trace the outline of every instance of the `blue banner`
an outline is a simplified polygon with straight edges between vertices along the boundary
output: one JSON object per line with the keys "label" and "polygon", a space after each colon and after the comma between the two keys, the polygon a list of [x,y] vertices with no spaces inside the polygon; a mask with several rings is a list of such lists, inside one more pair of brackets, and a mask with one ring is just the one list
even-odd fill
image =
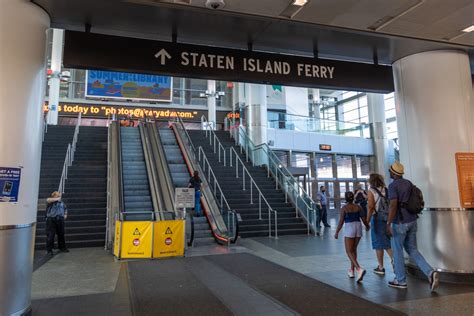
{"label": "blue banner", "polygon": [[104,71],[88,70],[86,74],[86,97],[103,98],[129,99],[150,101],[160,101],[171,102],[172,98],[172,78],[168,76],[163,76],[117,72]]}
{"label": "blue banner", "polygon": [[20,185],[21,169],[19,168],[0,167],[0,202],[18,202],[18,197]]}

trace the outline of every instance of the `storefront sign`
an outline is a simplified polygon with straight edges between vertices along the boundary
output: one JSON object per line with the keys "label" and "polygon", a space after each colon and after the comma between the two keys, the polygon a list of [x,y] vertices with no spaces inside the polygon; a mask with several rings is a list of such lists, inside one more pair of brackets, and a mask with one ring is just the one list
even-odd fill
{"label": "storefront sign", "polygon": [[117,72],[91,70],[86,71],[86,87],[85,96],[96,98],[108,98],[134,100],[157,101],[171,102],[172,98],[172,78],[168,76],[163,76]]}
{"label": "storefront sign", "polygon": [[18,198],[20,185],[21,172],[21,168],[0,167],[0,202],[8,202],[13,203],[18,202]]}
{"label": "storefront sign", "polygon": [[458,187],[460,198],[462,208],[470,209],[474,209],[474,153],[456,153],[455,157],[456,161],[457,172],[458,182]]}
{"label": "storefront sign", "polygon": [[126,70],[131,72],[211,79],[304,87],[313,87],[332,88],[383,93],[388,93],[394,90],[392,68],[387,66],[311,58],[291,55],[262,53],[243,50],[183,44],[71,31],[66,31],[63,63],[65,67],[74,68],[114,70]]}
{"label": "storefront sign", "polygon": [[[117,119],[124,118],[140,119],[146,117],[161,120],[173,119],[179,117],[186,122],[196,122],[200,121],[202,116],[208,116],[208,111],[198,110],[182,109],[153,107],[127,106],[113,105],[93,104],[71,103],[61,103],[58,107],[59,115],[63,117],[67,116],[76,117],[81,112],[83,118],[110,118],[115,115]],[[224,119],[228,112],[224,111],[217,111],[216,114],[217,123],[223,123]],[[48,105],[46,102],[43,108],[44,112],[48,112]]]}

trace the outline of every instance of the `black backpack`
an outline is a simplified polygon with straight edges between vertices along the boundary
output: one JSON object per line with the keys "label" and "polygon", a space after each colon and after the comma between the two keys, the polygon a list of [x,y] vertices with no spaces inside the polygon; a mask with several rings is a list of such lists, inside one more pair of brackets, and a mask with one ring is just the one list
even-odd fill
{"label": "black backpack", "polygon": [[421,190],[416,186],[412,184],[410,195],[408,200],[409,201],[400,203],[400,207],[406,209],[409,213],[417,215],[421,213],[423,210],[425,205],[423,195]]}

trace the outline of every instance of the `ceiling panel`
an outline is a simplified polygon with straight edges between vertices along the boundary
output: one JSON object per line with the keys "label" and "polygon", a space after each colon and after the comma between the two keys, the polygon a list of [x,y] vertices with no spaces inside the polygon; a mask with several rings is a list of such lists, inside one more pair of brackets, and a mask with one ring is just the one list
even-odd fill
{"label": "ceiling panel", "polygon": [[[228,47],[247,48],[247,43],[252,42],[255,50],[259,50],[311,56],[316,46],[321,57],[368,62],[372,62],[375,51],[380,63],[390,63],[405,56],[419,52],[437,49],[459,49],[472,52],[472,47],[458,46],[451,43],[422,40],[367,31],[366,27],[382,16],[403,10],[416,0],[377,1],[337,0],[310,0],[309,4],[296,17],[300,19],[311,19],[319,24],[268,16],[274,15],[289,4],[291,0],[252,0],[233,1],[227,0],[227,11],[211,10],[199,7],[204,5],[205,0],[192,0],[193,6],[146,2],[139,4],[121,0],[33,0],[51,14],[52,26],[83,31],[86,23],[91,24],[93,32],[167,40],[171,40],[172,31],[176,31],[178,42],[192,43]],[[411,17],[407,15],[407,19],[400,19],[389,25],[382,31],[405,35],[416,33],[420,36],[429,37],[433,33],[438,36],[457,19],[463,19],[465,14],[458,10],[439,21],[439,28],[432,31],[421,21],[412,22]],[[457,42],[469,45],[474,42],[473,36],[470,34],[456,39]],[[338,25],[326,26],[321,21]],[[245,11],[246,14],[231,11]],[[458,2],[459,8],[464,3]],[[359,28],[365,31],[355,30]]]}

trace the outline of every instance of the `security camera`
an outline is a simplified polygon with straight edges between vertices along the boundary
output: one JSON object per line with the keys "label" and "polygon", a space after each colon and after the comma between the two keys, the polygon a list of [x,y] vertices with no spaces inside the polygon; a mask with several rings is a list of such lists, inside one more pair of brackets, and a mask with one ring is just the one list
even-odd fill
{"label": "security camera", "polygon": [[224,0],[206,0],[206,7],[212,9],[216,10],[218,9],[222,9],[225,5],[225,4]]}

